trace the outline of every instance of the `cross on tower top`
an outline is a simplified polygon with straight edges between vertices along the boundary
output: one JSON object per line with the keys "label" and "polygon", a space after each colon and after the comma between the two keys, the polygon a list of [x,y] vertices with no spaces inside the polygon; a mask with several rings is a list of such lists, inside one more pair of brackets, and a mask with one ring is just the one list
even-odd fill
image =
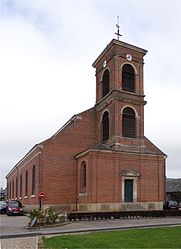
{"label": "cross on tower top", "polygon": [[117,24],[116,25],[117,29],[117,33],[115,33],[117,36],[118,41],[119,39],[119,37],[122,36],[119,32],[120,25],[119,24],[119,16],[117,16]]}

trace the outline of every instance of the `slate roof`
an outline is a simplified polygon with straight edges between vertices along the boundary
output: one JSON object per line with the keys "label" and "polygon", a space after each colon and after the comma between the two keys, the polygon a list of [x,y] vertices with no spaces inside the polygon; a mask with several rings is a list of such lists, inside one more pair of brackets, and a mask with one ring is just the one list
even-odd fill
{"label": "slate roof", "polygon": [[167,178],[166,181],[166,191],[167,193],[172,192],[181,192],[181,178],[176,179],[172,178]]}

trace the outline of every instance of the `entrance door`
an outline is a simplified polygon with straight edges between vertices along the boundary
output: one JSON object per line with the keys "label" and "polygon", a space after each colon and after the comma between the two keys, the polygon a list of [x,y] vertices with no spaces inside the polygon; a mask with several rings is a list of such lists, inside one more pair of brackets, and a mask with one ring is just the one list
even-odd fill
{"label": "entrance door", "polygon": [[126,202],[133,202],[133,180],[126,180],[125,178],[125,185],[124,200]]}

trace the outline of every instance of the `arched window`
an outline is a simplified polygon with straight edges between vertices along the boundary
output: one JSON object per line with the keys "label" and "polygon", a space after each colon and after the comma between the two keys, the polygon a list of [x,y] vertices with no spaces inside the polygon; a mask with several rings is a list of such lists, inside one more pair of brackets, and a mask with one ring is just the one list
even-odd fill
{"label": "arched window", "polygon": [[12,182],[12,198],[14,198],[14,179]]}
{"label": "arched window", "polygon": [[12,197],[12,186],[10,181],[10,188],[9,199],[13,198]]}
{"label": "arched window", "polygon": [[9,199],[9,183],[7,181],[7,199]]}
{"label": "arched window", "polygon": [[33,165],[32,174],[32,189],[31,194],[34,195],[35,195],[35,165]]}
{"label": "arched window", "polygon": [[22,173],[20,176],[20,197],[22,197]]}
{"label": "arched window", "polygon": [[18,177],[16,177],[16,198],[18,198]]}
{"label": "arched window", "polygon": [[26,171],[25,180],[25,196],[28,196],[28,171]]}
{"label": "arched window", "polygon": [[130,137],[134,138],[136,135],[136,124],[135,113],[133,109],[129,107],[125,107],[127,108],[124,108],[123,112],[122,121],[122,131],[123,137]]}
{"label": "arched window", "polygon": [[82,190],[85,190],[86,188],[87,183],[86,180],[86,164],[84,161],[81,166],[81,186]]}
{"label": "arched window", "polygon": [[125,64],[122,69],[122,89],[125,91],[131,92],[135,92],[135,72],[133,67],[129,64]]}
{"label": "arched window", "polygon": [[104,112],[102,120],[102,140],[104,141],[108,139],[109,137],[109,114],[106,110],[106,112]]}
{"label": "arched window", "polygon": [[102,84],[103,82],[102,93],[103,97],[109,93],[109,71],[110,70],[106,69],[103,75],[103,77]]}

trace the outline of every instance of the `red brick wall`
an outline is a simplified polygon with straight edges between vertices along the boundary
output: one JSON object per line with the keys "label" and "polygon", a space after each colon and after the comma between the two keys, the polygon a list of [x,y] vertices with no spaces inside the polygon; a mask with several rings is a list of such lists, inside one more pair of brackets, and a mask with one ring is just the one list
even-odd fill
{"label": "red brick wall", "polygon": [[[11,183],[14,179],[14,196],[9,196],[10,192],[9,190],[8,193],[9,199],[15,199],[15,185],[16,177],[18,174],[18,196],[24,205],[34,205],[39,203],[38,193],[44,192],[45,196],[43,199],[43,204],[70,204],[75,203],[77,178],[76,173],[76,163],[74,157],[77,153],[86,149],[90,146],[96,144],[95,119],[95,109],[90,109],[78,115],[58,133],[42,143],[43,145],[43,149],[37,149],[28,156],[17,166],[12,171],[8,176],[8,190]],[[36,173],[35,196],[31,196],[32,182],[32,171],[33,165],[35,165]],[[25,198],[25,178],[26,170],[28,170],[28,194]],[[22,200],[20,197],[20,176],[22,173]]]}
{"label": "red brick wall", "polygon": [[76,186],[77,182],[76,169],[76,162],[74,156],[78,153],[94,145],[96,141],[95,130],[95,114],[94,109],[91,109],[78,115],[78,118],[72,121],[59,133],[55,136],[48,140],[44,143],[42,163],[42,173],[43,171],[42,180],[42,190],[45,194],[44,203],[51,204],[68,204],[75,203],[76,197]]}
{"label": "red brick wall", "polygon": [[[24,158],[24,160],[17,165],[16,166],[9,174],[7,179],[8,191],[8,199],[20,199],[24,206],[25,205],[30,205],[30,204],[34,205],[38,202],[38,198],[37,194],[39,191],[39,172],[40,168],[39,167],[40,163],[41,149],[37,148],[29,155]],[[35,191],[36,195],[32,197],[32,173],[33,165],[35,165]],[[25,196],[25,186],[26,170],[28,173],[28,193],[26,197]],[[22,175],[22,196],[20,196],[20,175]],[[16,178],[18,178],[18,194],[16,197]],[[14,179],[14,196],[12,193],[12,185]],[[10,182],[11,184],[11,191],[10,190]],[[11,195],[10,197],[10,191]]]}
{"label": "red brick wall", "polygon": [[82,161],[85,161],[87,165],[87,183],[86,196],[84,195],[82,196],[78,194],[82,192],[79,185],[77,196],[78,196],[78,203],[118,203],[122,202],[122,173],[126,170],[131,170],[136,172],[140,174],[138,178],[137,195],[137,202],[156,202],[164,200],[164,159],[157,156],[149,155],[150,156],[142,155],[107,152],[90,152],[87,156],[83,157],[78,160],[78,172],[79,177],[78,180],[80,183],[80,168]]}

